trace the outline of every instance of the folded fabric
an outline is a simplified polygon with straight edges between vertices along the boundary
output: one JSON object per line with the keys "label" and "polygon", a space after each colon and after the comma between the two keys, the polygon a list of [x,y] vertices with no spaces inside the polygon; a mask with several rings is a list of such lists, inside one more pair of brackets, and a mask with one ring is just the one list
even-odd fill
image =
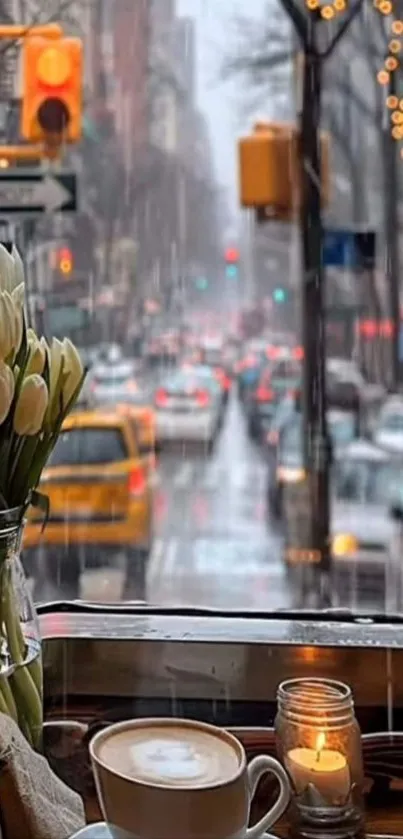
{"label": "folded fabric", "polygon": [[45,758],[33,750],[13,720],[0,712],[0,822],[1,826],[0,839],[67,839],[86,825],[82,799],[54,774]]}

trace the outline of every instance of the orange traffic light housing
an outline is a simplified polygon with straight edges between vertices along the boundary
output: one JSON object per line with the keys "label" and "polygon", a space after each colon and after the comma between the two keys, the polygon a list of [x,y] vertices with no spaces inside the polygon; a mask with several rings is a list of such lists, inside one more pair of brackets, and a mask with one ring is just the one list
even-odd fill
{"label": "orange traffic light housing", "polygon": [[[254,133],[239,140],[238,145],[239,187],[241,207],[255,208],[261,216],[261,220],[268,219],[289,220],[294,218],[300,207],[301,197],[301,187],[299,149],[299,134],[296,125],[283,123],[259,123],[254,126]],[[322,205],[326,206],[329,200],[330,182],[329,136],[322,131],[320,140],[321,148],[321,183]]]}
{"label": "orange traffic light housing", "polygon": [[22,47],[22,90],[21,133],[24,139],[31,142],[42,142],[49,145],[59,145],[64,142],[71,143],[77,142],[81,138],[82,126],[83,49],[81,39],[68,37],[49,38],[32,35],[26,38]]}

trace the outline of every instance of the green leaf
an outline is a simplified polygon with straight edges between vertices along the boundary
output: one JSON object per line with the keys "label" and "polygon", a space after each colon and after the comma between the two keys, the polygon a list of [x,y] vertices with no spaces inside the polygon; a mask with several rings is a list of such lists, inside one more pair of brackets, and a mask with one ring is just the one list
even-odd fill
{"label": "green leaf", "polygon": [[22,367],[27,354],[28,346],[27,332],[27,328],[25,314],[23,311],[23,326],[21,343],[16,356],[15,363],[20,367]]}
{"label": "green leaf", "polygon": [[23,504],[29,491],[32,487],[30,480],[30,475],[38,460],[37,452],[40,442],[38,434],[31,437],[20,438],[22,445],[19,450],[18,455],[18,463],[14,464],[12,471],[12,477],[10,491],[10,502],[13,506]]}
{"label": "green leaf", "polygon": [[45,362],[44,369],[42,373],[42,377],[47,385],[48,391],[49,393],[50,381],[50,373],[49,354],[47,349],[46,348],[45,357]]}
{"label": "green leaf", "polygon": [[31,494],[30,502],[33,507],[39,509],[44,515],[41,532],[43,533],[49,518],[50,504],[48,496],[34,489]]}

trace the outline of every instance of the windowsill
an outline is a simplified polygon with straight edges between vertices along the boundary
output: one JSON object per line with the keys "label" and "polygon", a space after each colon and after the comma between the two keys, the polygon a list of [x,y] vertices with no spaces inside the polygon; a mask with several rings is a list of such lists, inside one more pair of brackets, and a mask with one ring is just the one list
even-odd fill
{"label": "windowsill", "polygon": [[91,639],[168,641],[206,643],[210,642],[310,646],[403,649],[403,617],[389,618],[382,615],[369,617],[353,616],[346,612],[334,613],[304,612],[256,614],[252,612],[217,612],[205,609],[174,609],[132,605],[112,606],[63,602],[38,606],[42,636],[46,640],[64,638]]}
{"label": "windowsill", "polygon": [[380,615],[379,622],[365,623],[344,614],[337,619],[335,615],[288,615],[220,614],[194,609],[171,610],[137,606],[108,608],[77,603],[55,603],[39,608],[43,644],[45,707],[60,713],[60,708],[80,706],[89,715],[94,704],[104,703],[126,708],[121,714],[145,713],[157,715],[171,707],[172,696],[196,706],[201,717],[214,704],[224,708],[224,719],[228,721],[227,706],[233,710],[237,722],[267,720],[269,702],[274,709],[278,684],[286,678],[324,676],[348,683],[352,688],[357,705],[381,709],[403,707],[403,619],[388,623]]}

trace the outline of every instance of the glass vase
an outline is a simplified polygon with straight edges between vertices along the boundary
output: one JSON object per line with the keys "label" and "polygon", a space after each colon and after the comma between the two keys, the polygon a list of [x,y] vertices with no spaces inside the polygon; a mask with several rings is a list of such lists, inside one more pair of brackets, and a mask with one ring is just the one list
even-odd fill
{"label": "glass vase", "polygon": [[41,750],[42,742],[43,706],[42,659],[39,626],[35,609],[20,558],[20,554],[25,516],[25,506],[12,509],[0,511],[0,711],[13,718],[31,745],[37,750]]}

